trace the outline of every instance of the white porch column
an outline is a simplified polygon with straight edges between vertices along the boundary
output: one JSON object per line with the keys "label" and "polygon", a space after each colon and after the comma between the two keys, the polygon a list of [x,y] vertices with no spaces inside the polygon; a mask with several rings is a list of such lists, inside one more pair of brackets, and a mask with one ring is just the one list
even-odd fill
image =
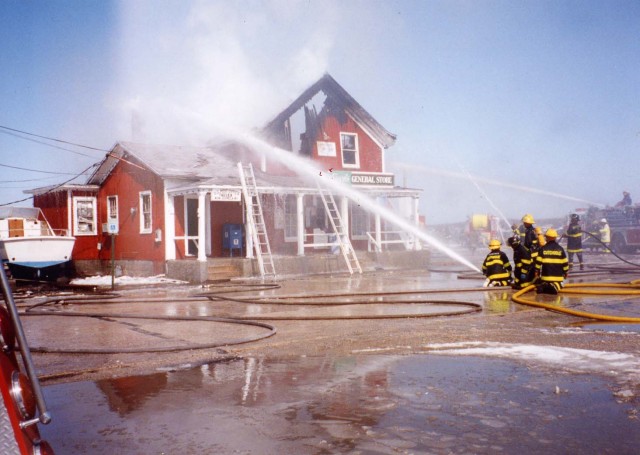
{"label": "white porch column", "polygon": [[296,208],[297,230],[297,254],[300,256],[304,256],[304,209],[303,202],[304,194],[301,193],[296,195]]}
{"label": "white porch column", "polygon": [[197,210],[198,226],[198,261],[206,261],[206,217],[205,219],[206,213],[205,203],[206,199],[206,191],[198,191],[198,206]]}
{"label": "white porch column", "polygon": [[206,230],[205,228],[206,241],[205,243],[206,247],[205,251],[207,256],[210,256],[212,251],[212,237],[211,232],[212,234],[211,217],[211,193],[207,191],[205,199],[205,220]]}
{"label": "white porch column", "polygon": [[[413,201],[413,217],[414,223],[417,228],[419,228],[419,222],[420,224],[419,215],[419,198],[414,196]],[[420,250],[421,248],[420,241],[417,235],[413,235],[414,243],[414,250]]]}
{"label": "white porch column", "polygon": [[165,190],[164,195],[164,226],[165,260],[176,260],[175,228],[175,213],[174,196],[169,196]]}
{"label": "white porch column", "polygon": [[243,220],[245,228],[245,250],[246,258],[254,258],[253,238],[253,234],[251,228],[252,224],[249,218],[252,216],[247,205],[244,201],[244,194],[243,197],[242,207],[243,213]]}
{"label": "white porch column", "polygon": [[342,224],[342,230],[344,230],[340,234],[349,238],[349,197],[343,196],[340,200],[340,212]]}
{"label": "white porch column", "polygon": [[[377,247],[377,251],[382,251],[382,244],[381,223],[381,219],[380,215],[376,211],[374,219],[375,223],[375,236]],[[376,198],[376,204],[380,206],[380,198]]]}

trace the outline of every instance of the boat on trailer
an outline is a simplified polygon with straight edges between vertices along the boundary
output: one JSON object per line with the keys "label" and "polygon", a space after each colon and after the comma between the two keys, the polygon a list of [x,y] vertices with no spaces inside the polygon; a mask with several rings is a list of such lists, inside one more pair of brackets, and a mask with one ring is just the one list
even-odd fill
{"label": "boat on trailer", "polygon": [[20,279],[53,281],[63,277],[68,277],[71,272],[71,260],[75,237],[69,235],[66,230],[54,231],[39,208],[21,207],[0,207],[0,258],[8,267],[12,277]]}

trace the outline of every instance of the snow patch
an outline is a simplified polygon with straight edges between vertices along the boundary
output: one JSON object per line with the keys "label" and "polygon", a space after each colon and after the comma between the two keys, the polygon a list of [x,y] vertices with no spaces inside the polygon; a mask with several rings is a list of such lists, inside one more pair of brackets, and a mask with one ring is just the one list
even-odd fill
{"label": "snow patch", "polygon": [[640,357],[635,355],[615,352],[579,349],[563,347],[511,344],[491,342],[462,342],[456,343],[431,344],[425,346],[431,354],[448,355],[477,355],[498,357],[519,360],[533,361],[579,373],[594,373],[615,376],[620,380],[640,384]]}
{"label": "snow patch", "polygon": [[[159,275],[148,277],[133,277],[124,275],[126,276],[120,276],[115,278],[115,284],[120,286],[127,285],[142,285],[165,284],[187,284],[186,281],[171,279],[167,278],[163,275]],[[110,275],[106,276],[99,275],[90,277],[73,279],[71,282],[72,285],[93,286],[110,286],[112,283],[112,278]]]}

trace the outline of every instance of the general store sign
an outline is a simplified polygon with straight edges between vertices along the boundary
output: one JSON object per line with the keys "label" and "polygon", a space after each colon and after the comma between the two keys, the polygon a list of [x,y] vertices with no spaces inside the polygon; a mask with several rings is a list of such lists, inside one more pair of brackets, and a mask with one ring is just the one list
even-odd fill
{"label": "general store sign", "polygon": [[350,184],[353,186],[364,186],[387,187],[393,187],[395,184],[394,174],[348,172],[342,171],[334,171],[333,174],[338,174],[341,181],[346,184]]}
{"label": "general store sign", "polygon": [[241,201],[241,191],[232,189],[213,189],[210,194],[211,201]]}

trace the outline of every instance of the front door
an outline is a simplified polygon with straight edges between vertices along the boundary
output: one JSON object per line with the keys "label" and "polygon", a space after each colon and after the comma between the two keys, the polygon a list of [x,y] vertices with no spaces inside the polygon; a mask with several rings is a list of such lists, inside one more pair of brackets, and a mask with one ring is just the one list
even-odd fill
{"label": "front door", "polygon": [[190,198],[186,200],[185,227],[186,225],[186,254],[189,256],[198,256],[198,200],[196,199]]}

